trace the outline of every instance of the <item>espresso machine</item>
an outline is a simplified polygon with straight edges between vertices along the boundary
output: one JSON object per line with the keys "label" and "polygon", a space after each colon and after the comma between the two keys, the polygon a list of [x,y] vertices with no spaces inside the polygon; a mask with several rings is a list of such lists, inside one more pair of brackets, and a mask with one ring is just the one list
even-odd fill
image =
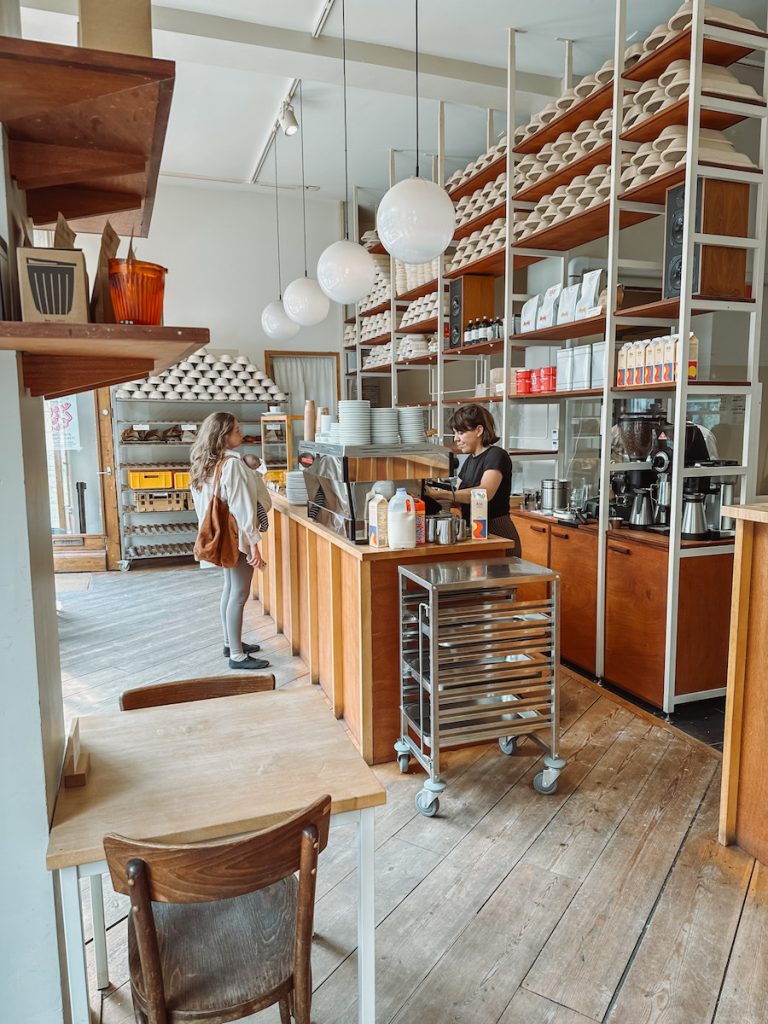
{"label": "espresso machine", "polygon": [[421,494],[425,482],[454,477],[457,467],[457,458],[451,450],[431,443],[415,444],[350,446],[310,442],[301,442],[298,461],[304,472],[308,500],[307,509],[309,518],[324,525],[334,532],[358,544],[368,543],[366,516],[367,501],[377,482],[390,481],[395,488],[404,487],[412,494]]}

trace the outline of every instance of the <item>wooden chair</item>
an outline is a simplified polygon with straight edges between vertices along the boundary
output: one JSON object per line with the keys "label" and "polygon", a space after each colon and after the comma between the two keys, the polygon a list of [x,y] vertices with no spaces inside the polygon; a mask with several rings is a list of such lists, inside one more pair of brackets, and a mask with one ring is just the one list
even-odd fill
{"label": "wooden chair", "polygon": [[215,1024],[238,1020],[278,1002],[282,1024],[290,1024],[292,1012],[297,1024],[310,1024],[311,994],[311,948],[318,855],[327,846],[331,806],[331,796],[324,796],[283,823],[245,837],[194,844],[162,844],[129,839],[113,834],[105,836],[104,847],[114,889],[130,897],[132,911],[128,919],[129,964],[134,1011],[138,1024],[182,1024],[188,1022]]}
{"label": "wooden chair", "polygon": [[238,675],[189,679],[141,687],[125,691],[120,698],[120,709],[126,711],[233,695],[275,690],[275,675],[254,675],[244,673]]}

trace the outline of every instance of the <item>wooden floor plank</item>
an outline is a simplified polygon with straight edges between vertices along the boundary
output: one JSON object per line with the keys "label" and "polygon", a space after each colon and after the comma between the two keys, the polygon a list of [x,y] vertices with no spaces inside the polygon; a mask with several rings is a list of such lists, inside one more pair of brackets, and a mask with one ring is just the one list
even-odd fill
{"label": "wooden floor plank", "polygon": [[543,950],[524,983],[524,987],[596,1020],[602,1021],[659,892],[717,766],[706,754],[674,736],[661,762],[634,803]]}
{"label": "wooden floor plank", "polygon": [[[737,848],[724,848],[717,840],[720,786],[719,772],[710,786],[703,805],[687,837],[616,1001],[606,1021],[612,1024],[686,1024],[711,1021],[752,871],[753,858]],[[763,1012],[768,1011],[768,992],[763,990]]]}
{"label": "wooden floor plank", "polygon": [[519,989],[506,1011],[500,1019],[497,1024],[594,1024],[590,1019],[568,1008],[553,1002],[524,989]]}
{"label": "wooden floor plank", "polygon": [[768,1017],[768,867],[756,861],[736,938],[732,951],[713,1024],[764,1024]]}

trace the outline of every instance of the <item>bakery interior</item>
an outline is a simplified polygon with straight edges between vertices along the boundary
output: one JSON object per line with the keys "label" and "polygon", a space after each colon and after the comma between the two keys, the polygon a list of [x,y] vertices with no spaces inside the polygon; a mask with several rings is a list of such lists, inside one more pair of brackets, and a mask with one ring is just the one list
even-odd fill
{"label": "bakery interior", "polygon": [[[766,1024],[768,922],[768,724],[768,420],[763,412],[768,142],[768,20],[764,0],[553,0],[539,7],[498,0],[395,0],[383,11],[360,0],[0,0],[0,378],[2,533],[3,764],[0,1001],[9,1019],[55,1024],[178,1024],[182,1021],[540,1024]],[[268,492],[241,633],[264,667],[258,676],[221,657],[221,569],[201,561],[191,453],[214,412],[240,425],[239,456]],[[502,451],[504,472],[471,479],[475,457]]]}

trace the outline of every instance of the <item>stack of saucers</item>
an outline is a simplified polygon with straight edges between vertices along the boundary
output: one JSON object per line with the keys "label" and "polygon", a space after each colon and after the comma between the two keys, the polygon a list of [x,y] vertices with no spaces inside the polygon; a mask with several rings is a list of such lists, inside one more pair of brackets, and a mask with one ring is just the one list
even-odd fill
{"label": "stack of saucers", "polygon": [[371,413],[371,425],[372,443],[377,444],[397,444],[399,440],[399,420],[397,408],[372,408]]}
{"label": "stack of saucers", "polygon": [[341,442],[346,445],[367,445],[371,443],[371,417],[370,402],[366,400],[348,400],[339,402],[339,420],[341,428]]}
{"label": "stack of saucers", "polygon": [[418,408],[402,408],[398,410],[399,414],[399,430],[400,438],[403,443],[421,443],[426,440],[424,426],[424,422],[423,411]]}
{"label": "stack of saucers", "polygon": [[289,471],[286,475],[286,497],[290,504],[299,505],[305,505],[307,501],[307,493],[304,473],[301,469],[297,471]]}
{"label": "stack of saucers", "polygon": [[338,445],[342,444],[341,431],[341,424],[335,421],[330,424],[328,432],[328,442],[334,445]]}

